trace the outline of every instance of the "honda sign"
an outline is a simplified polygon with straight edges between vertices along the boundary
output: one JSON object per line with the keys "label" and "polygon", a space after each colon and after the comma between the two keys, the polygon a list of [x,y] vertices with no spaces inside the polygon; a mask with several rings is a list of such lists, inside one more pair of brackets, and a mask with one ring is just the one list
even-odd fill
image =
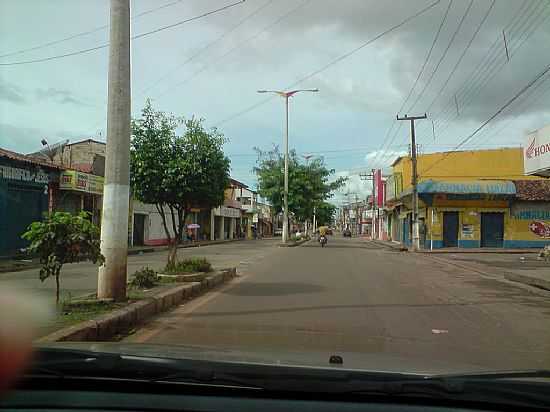
{"label": "honda sign", "polygon": [[524,171],[526,175],[550,176],[550,125],[540,129],[526,135],[524,147],[523,151],[524,155]]}

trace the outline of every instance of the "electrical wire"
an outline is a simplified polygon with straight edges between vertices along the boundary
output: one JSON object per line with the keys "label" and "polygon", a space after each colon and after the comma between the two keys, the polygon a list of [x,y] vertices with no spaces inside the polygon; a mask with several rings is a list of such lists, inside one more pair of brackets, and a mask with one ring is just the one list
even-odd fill
{"label": "electrical wire", "polygon": [[[418,74],[414,83],[405,99],[402,103],[399,112],[401,112],[405,106],[412,94],[420,78],[423,73],[432,53],[439,36],[444,25],[453,2],[453,0],[449,0],[449,3],[437,30],[433,40],[430,48]],[[392,144],[401,126],[400,122],[398,130],[394,135],[392,139],[388,141],[388,138],[396,124],[394,120],[391,125],[386,134],[379,149],[379,153],[382,153],[386,142],[388,142],[388,146]],[[378,160],[379,154],[372,160],[375,165]]]}
{"label": "electrical wire", "polygon": [[296,6],[270,24],[238,44],[212,61],[204,65],[190,76],[180,82],[176,83],[169,88],[156,95],[155,98],[161,97],[181,86],[185,84],[203,72],[214,66],[227,56],[261,35],[301,8],[312,0],[305,0]]}
{"label": "electrical wire", "polygon": [[480,22],[459,58],[455,64],[449,75],[436,95],[428,107],[427,112],[431,111],[431,108],[435,102],[439,97],[447,85],[459,66],[467,52],[471,46],[477,35],[487,19],[495,4],[497,0],[492,0],[491,4]]}
{"label": "electrical wire", "polygon": [[488,124],[497,117],[520,97],[536,83],[548,73],[550,72],[550,65],[549,65],[533,79],[511,98],[502,106],[491,116],[486,120],[477,128],[469,135],[460,142],[453,150],[446,153],[438,160],[430,165],[431,166],[424,170],[418,175],[421,175],[432,169],[435,165],[439,163],[445,159],[451,154],[457,151],[461,147],[463,146],[485,127]]}
{"label": "electrical wire", "polygon": [[[21,54],[41,49],[77,38],[92,34],[106,29],[110,26],[108,24],[93,29],[75,34],[64,38],[49,42],[12,52],[7,53],[0,55],[0,58]],[[184,0],[177,0],[140,13],[136,15],[131,17],[131,20],[137,19],[143,16],[174,5],[182,2]]]}
{"label": "electrical wire", "polygon": [[[503,60],[501,65],[495,67],[485,79],[482,84],[477,87],[463,103],[463,107],[468,107],[475,97],[477,97],[488,83],[490,81],[500,72],[507,62],[503,55],[501,60]],[[550,13],[547,15],[542,14],[542,20],[535,24],[528,24],[528,27],[530,27],[531,32],[525,39],[518,44],[513,42],[514,38],[511,39],[510,45],[510,49],[514,55],[524,43],[527,38],[549,17],[550,17]],[[459,114],[457,113],[456,115],[452,115],[452,114],[445,119],[445,123],[441,122],[438,125],[438,130],[443,127],[444,124],[447,124],[457,118]],[[447,133],[450,133],[450,129]],[[535,19],[538,17],[536,15]],[[526,20],[527,24],[529,22]],[[518,42],[520,41],[518,37]]]}
{"label": "electrical wire", "polygon": [[470,1],[460,21],[449,42],[440,59],[436,65],[424,87],[417,97],[413,104],[409,108],[408,112],[411,112],[422,97],[429,86],[432,80],[446,56],[463,24],[475,0],[470,0]]}
{"label": "electrical wire", "polygon": [[[465,89],[456,93],[456,102],[450,100],[445,110],[437,116],[437,131],[445,124],[459,116],[454,114],[454,103],[461,104],[461,107],[467,107],[474,97],[476,97],[490,80],[499,73],[502,68],[506,65],[507,61],[503,53],[498,53],[498,51],[502,50],[499,44],[501,40],[499,35],[496,40],[496,49],[497,53],[489,63],[490,69],[485,69],[482,65],[479,72],[481,75],[477,80],[473,80],[468,83]],[[530,14],[521,25],[526,25],[531,26],[533,32],[538,26],[530,25],[530,19],[537,11],[537,6],[534,2],[535,7]],[[512,32],[514,26],[520,22],[520,18],[511,25],[508,30]],[[514,37],[510,43],[512,49]],[[528,9],[523,13],[525,15]]]}
{"label": "electrical wire", "polygon": [[[450,121],[458,117],[458,113],[455,114],[455,105],[459,103],[461,107],[468,107],[473,98],[477,96],[489,81],[503,68],[506,63],[505,57],[503,53],[497,54],[502,49],[499,45],[501,39],[500,34],[491,46],[491,52],[486,54],[488,63],[481,62],[468,77],[463,84],[464,87],[459,88],[454,94],[456,100],[450,99],[444,109],[434,116],[432,115],[436,120],[436,131],[439,132],[442,127]],[[528,7],[517,19],[513,18],[508,24],[508,30],[512,31],[517,24],[518,24],[529,9]],[[521,25],[528,24],[531,17],[537,10],[537,4],[531,13]],[[533,33],[538,26],[531,26]],[[510,42],[512,48],[513,42]]]}
{"label": "electrical wire", "polygon": [[[418,17],[437,5],[441,0],[437,0],[414,14],[406,18],[399,23],[389,28],[363,43],[359,46],[339,56],[317,70],[303,77],[285,88],[288,89],[297,85],[305,81],[322,72],[332,66],[349,57],[375,41],[401,27],[410,21]],[[252,105],[229,117],[217,123],[215,127],[217,127],[233,120],[238,117],[251,111],[264,104],[276,96],[272,96]]]}
{"label": "electrical wire", "polygon": [[[245,0],[240,0],[238,1],[208,12],[168,25],[160,27],[156,29],[136,35],[132,36],[130,40],[135,40],[169,29],[206,17],[213,14],[221,12],[245,2]],[[4,63],[0,63],[0,66],[10,66],[31,64],[50,61],[87,53],[108,47],[110,43],[105,43],[94,47],[83,49],[68,53],[41,58],[22,61]]]}
{"label": "electrical wire", "polygon": [[247,21],[259,13],[267,7],[272,4],[274,0],[268,0],[268,1],[243,18],[237,23],[214,40],[210,42],[194,54],[188,58],[182,63],[175,66],[162,76],[145,88],[137,93],[139,95],[145,94],[148,91],[155,87],[165,79],[171,76],[174,72],[190,63],[210,48],[221,41],[225,38],[230,34],[240,27]]}

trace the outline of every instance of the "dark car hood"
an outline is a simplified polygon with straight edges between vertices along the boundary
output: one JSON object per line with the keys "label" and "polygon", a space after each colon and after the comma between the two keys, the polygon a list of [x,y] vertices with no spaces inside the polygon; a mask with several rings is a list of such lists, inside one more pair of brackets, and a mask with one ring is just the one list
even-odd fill
{"label": "dark car hood", "polygon": [[[49,344],[40,344],[37,348],[51,348],[80,350],[121,354],[126,355],[176,359],[183,359],[238,363],[243,364],[259,364],[277,366],[286,366],[340,369],[379,372],[405,373],[427,375],[465,373],[486,371],[482,366],[473,364],[459,364],[448,362],[437,361],[432,358],[419,358],[411,356],[402,356],[374,353],[336,352],[293,352],[245,351],[211,347],[180,345],[135,344],[103,342],[58,342]],[[343,365],[329,364],[330,355],[340,355],[343,359]]]}

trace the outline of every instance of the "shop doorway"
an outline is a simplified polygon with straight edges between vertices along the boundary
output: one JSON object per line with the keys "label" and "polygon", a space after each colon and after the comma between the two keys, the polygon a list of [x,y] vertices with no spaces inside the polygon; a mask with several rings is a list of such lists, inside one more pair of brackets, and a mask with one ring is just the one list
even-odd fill
{"label": "shop doorway", "polygon": [[458,247],[458,239],[459,217],[458,212],[443,212],[443,247]]}
{"label": "shop doorway", "polygon": [[143,246],[145,238],[145,222],[146,214],[134,214],[133,235],[133,246]]}
{"label": "shop doorway", "polygon": [[492,213],[481,213],[481,247],[501,248],[503,247],[504,229],[504,214],[496,212],[496,213],[490,212]]}

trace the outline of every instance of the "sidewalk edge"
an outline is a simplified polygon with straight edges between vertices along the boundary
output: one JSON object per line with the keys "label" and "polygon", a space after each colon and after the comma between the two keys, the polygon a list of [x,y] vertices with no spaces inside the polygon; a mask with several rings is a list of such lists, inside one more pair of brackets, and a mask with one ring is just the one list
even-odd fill
{"label": "sidewalk edge", "polygon": [[207,276],[203,281],[180,284],[174,287],[160,292],[155,295],[133,303],[125,307],[100,316],[98,318],[84,321],[59,330],[35,340],[36,344],[64,341],[105,341],[119,334],[124,333],[143,323],[153,316],[169,310],[184,301],[198,296],[207,291],[216,287],[221,284],[229,281],[237,276],[236,267],[218,271]]}

